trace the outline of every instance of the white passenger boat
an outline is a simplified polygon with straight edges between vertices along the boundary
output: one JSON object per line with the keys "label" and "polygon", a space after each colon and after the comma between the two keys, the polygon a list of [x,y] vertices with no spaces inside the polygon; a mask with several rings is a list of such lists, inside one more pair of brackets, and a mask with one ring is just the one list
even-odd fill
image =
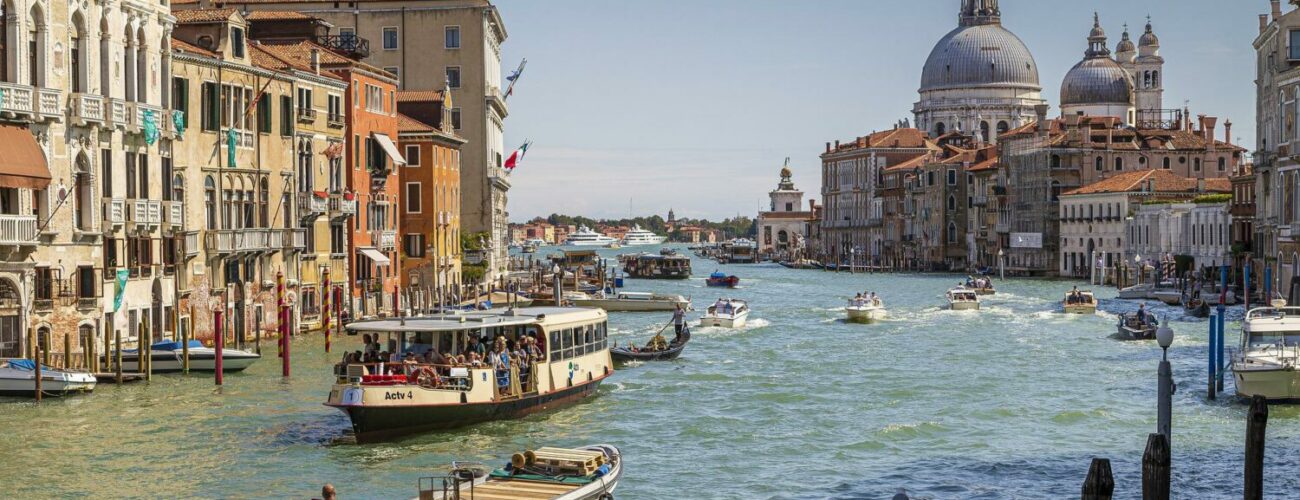
{"label": "white passenger boat", "polygon": [[[21,397],[35,397],[35,374],[36,364],[32,360],[20,358],[0,358],[0,396]],[[41,365],[41,388],[42,396],[63,396],[71,394],[92,392],[96,384],[96,378],[90,373],[60,370]]]}
{"label": "white passenger boat", "polygon": [[1068,314],[1095,314],[1097,307],[1097,302],[1094,295],[1091,291],[1070,291],[1065,293],[1062,303],[1064,312]]}
{"label": "white passenger boat", "polygon": [[980,299],[976,291],[962,287],[959,287],[948,290],[946,297],[950,310],[978,310],[980,307]]}
{"label": "white passenger boat", "polygon": [[619,292],[611,296],[601,293],[584,297],[576,297],[571,300],[574,306],[581,307],[595,307],[614,312],[632,312],[673,311],[679,305],[687,310],[691,310],[690,300],[682,295],[641,292]]}
{"label": "white passenger boat", "polygon": [[[377,335],[382,350],[402,355],[402,363],[363,363],[351,358],[334,366],[336,379],[325,404],[343,411],[350,419],[357,442],[368,442],[410,433],[458,427],[491,420],[508,419],[571,405],[594,393],[601,382],[613,373],[613,362],[608,348],[606,312],[600,309],[560,307],[532,307],[507,310],[469,311],[433,316],[354,321],[346,326],[348,333]],[[497,360],[496,364],[475,361],[478,346],[491,346],[503,344],[536,346],[521,366],[517,358],[494,356],[490,348],[484,358]],[[425,355],[430,361],[415,361]]]}
{"label": "white passenger boat", "polygon": [[885,315],[885,311],[883,301],[878,298],[873,299],[853,299],[849,300],[845,308],[848,321],[862,323],[870,322],[882,319]]}
{"label": "white passenger boat", "polygon": [[642,228],[638,225],[634,225],[633,229],[627,232],[621,242],[622,246],[629,247],[638,246],[657,245],[661,244],[666,240],[666,236],[661,236]]}
{"label": "white passenger boat", "polygon": [[1244,397],[1262,396],[1270,400],[1300,400],[1300,372],[1296,369],[1300,360],[1300,307],[1286,307],[1286,300],[1275,299],[1271,307],[1254,308],[1248,311],[1243,321],[1239,352],[1233,356],[1231,365],[1234,375],[1237,394]]}
{"label": "white passenger boat", "polygon": [[581,225],[577,231],[569,235],[565,242],[566,245],[575,246],[607,246],[619,240],[594,231],[588,227]]}
{"label": "white passenger boat", "polygon": [[[162,341],[151,345],[151,372],[156,373],[179,372],[183,371],[183,360],[185,351],[180,341]],[[189,371],[215,372],[215,348],[205,347],[199,340],[189,340]],[[224,347],[222,372],[236,372],[244,370],[260,359],[261,355],[254,352]],[[142,372],[139,362],[140,355],[137,349],[123,349],[122,354],[122,369],[126,372]],[[110,364],[115,361],[115,353],[105,357]]]}
{"label": "white passenger boat", "polygon": [[735,299],[723,299],[709,306],[704,316],[700,318],[700,327],[710,327],[740,328],[744,326],[750,311],[746,301]]}
{"label": "white passenger boat", "polygon": [[1149,283],[1144,283],[1142,284],[1133,285],[1119,290],[1117,297],[1121,299],[1148,299],[1155,288],[1153,284]]}
{"label": "white passenger boat", "polygon": [[493,470],[476,462],[452,462],[450,473],[444,477],[428,477],[419,479],[420,500],[520,499],[541,500],[589,500],[612,499],[622,474],[620,451],[615,446],[602,444],[570,449],[546,447],[513,455],[509,464],[502,468]]}

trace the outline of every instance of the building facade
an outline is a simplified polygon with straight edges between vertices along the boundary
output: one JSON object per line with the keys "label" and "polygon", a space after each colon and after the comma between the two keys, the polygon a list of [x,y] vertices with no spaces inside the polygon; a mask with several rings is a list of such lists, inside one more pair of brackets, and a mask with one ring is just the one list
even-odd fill
{"label": "building facade", "polygon": [[402,227],[402,286],[412,298],[425,305],[440,303],[461,284],[460,203],[460,148],[466,141],[456,135],[450,125],[450,102],[446,101],[449,92],[441,92],[415,91],[400,91],[398,95],[399,121],[399,144],[407,160],[406,166],[400,169],[399,178],[403,189],[401,217]]}
{"label": "building facade", "polygon": [[813,218],[812,207],[815,203],[809,205],[808,210],[804,209],[803,199],[804,193],[796,188],[792,180],[792,173],[787,164],[780,170],[780,181],[776,189],[769,193],[770,204],[768,211],[759,212],[757,220],[758,228],[758,242],[760,255],[764,255],[777,260],[791,260],[808,257],[806,251],[809,237],[810,223]]}

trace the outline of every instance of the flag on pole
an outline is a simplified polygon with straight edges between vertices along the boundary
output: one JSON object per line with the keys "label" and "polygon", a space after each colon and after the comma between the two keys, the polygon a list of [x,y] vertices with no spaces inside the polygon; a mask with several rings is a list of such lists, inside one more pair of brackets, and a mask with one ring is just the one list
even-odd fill
{"label": "flag on pole", "polygon": [[519,148],[510,155],[506,161],[504,166],[506,170],[511,171],[521,162],[526,154],[527,150],[531,146],[531,141],[526,140]]}
{"label": "flag on pole", "polygon": [[527,61],[526,57],[521,62],[518,68],[512,73],[505,78],[510,82],[503,98],[507,99],[512,95],[515,84],[521,76],[525,68]]}

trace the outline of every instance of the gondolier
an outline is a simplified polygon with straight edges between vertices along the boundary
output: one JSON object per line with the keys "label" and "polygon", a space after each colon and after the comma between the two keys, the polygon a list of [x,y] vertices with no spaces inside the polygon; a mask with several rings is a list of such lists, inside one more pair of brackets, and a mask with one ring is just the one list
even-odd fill
{"label": "gondolier", "polygon": [[676,307],[673,313],[672,321],[675,329],[675,338],[674,342],[680,341],[685,323],[685,312],[682,306],[679,303]]}

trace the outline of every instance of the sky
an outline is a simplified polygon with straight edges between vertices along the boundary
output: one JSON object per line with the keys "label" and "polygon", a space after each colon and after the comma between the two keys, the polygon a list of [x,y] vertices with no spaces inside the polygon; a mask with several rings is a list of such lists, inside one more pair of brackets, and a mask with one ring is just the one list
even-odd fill
{"label": "sky", "polygon": [[[785,157],[790,157],[795,184],[811,198],[820,197],[820,156],[826,144],[888,129],[909,114],[917,95],[921,70],[935,42],[957,25],[958,0],[495,0],[509,32],[503,48],[503,73],[508,74],[526,57],[529,63],[510,100],[506,123],[506,154],[528,139],[534,144],[512,176],[508,210],[513,223],[555,213],[605,218],[674,213],[680,217],[719,219],[740,215],[755,216],[776,184]],[[1099,13],[1113,51],[1126,22],[1135,41],[1150,14],[1165,60],[1165,108],[1190,107],[1192,115],[1205,114],[1233,121],[1234,143],[1254,145],[1254,52],[1251,44],[1258,31],[1258,14],[1269,12],[1267,0],[1001,0],[1003,24],[1026,43],[1038,64],[1044,96],[1056,116],[1061,78],[1083,56],[1094,10]]]}

